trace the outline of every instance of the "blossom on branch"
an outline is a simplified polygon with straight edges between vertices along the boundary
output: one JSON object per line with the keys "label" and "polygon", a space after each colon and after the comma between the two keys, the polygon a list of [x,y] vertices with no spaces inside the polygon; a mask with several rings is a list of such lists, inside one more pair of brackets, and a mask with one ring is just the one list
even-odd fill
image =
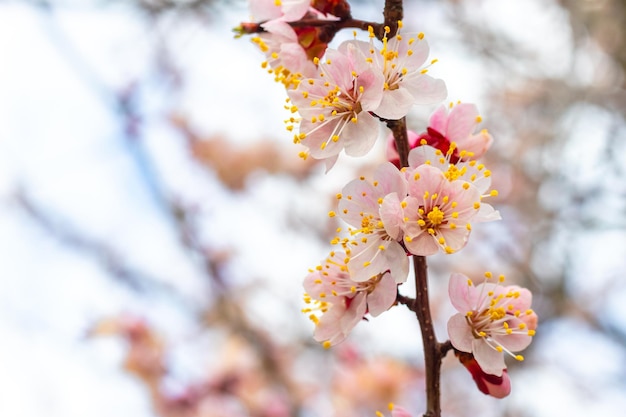
{"label": "blossom on branch", "polygon": [[442,171],[428,164],[422,164],[415,168],[406,171],[408,183],[408,196],[400,203],[403,210],[403,219],[404,243],[409,252],[415,255],[426,256],[435,254],[440,250],[450,254],[462,249],[465,245],[471,231],[471,221],[476,215],[480,208],[480,193],[478,189],[466,181],[456,180],[452,181],[448,180]]}
{"label": "blossom on branch", "polygon": [[523,356],[515,353],[524,349],[531,343],[537,324],[537,316],[531,309],[532,295],[529,290],[516,286],[503,286],[504,276],[499,276],[496,282],[491,281],[492,273],[485,273],[486,281],[476,286],[463,274],[453,273],[449,283],[449,295],[453,305],[459,312],[448,320],[448,332],[452,345],[459,351],[473,354],[479,366],[485,373],[501,377],[506,366],[504,359],[504,353],[518,360],[523,360]]}
{"label": "blossom on branch", "polygon": [[[338,50],[328,49],[324,60],[314,59],[318,67],[317,75],[301,81],[297,89],[287,91],[291,101],[290,111],[300,113],[299,133],[294,135],[294,141],[307,147],[311,156],[317,159],[326,159],[328,170],[334,165],[338,155],[343,149],[349,156],[363,156],[372,148],[379,134],[379,120],[370,113],[378,107],[382,98],[384,80],[382,74],[367,66],[352,40],[341,44]],[[288,120],[288,130],[292,130],[298,121],[294,118]]]}
{"label": "blossom on branch", "polygon": [[[382,49],[375,48],[373,41],[375,37],[373,29],[370,25],[369,30],[370,43],[362,42],[358,44],[367,60],[384,76],[384,93],[379,107],[374,111],[376,115],[385,119],[396,120],[406,116],[412,106],[416,104],[433,104],[444,100],[447,95],[447,89],[443,80],[436,79],[427,74],[429,66],[435,63],[436,59],[432,60],[425,66],[429,53],[429,46],[422,33],[412,35],[399,33],[394,37],[388,40],[389,27],[385,28],[385,33]],[[402,28],[402,22],[398,22],[398,27]]]}
{"label": "blossom on branch", "polygon": [[337,236],[332,243],[341,243],[349,258],[348,266],[353,280],[360,282],[368,280],[372,276],[389,271],[396,282],[401,283],[408,279],[409,261],[405,250],[400,243],[402,239],[402,210],[400,202],[407,194],[407,183],[401,172],[390,163],[384,163],[377,168],[371,183],[363,177],[349,182],[337,196],[339,201],[337,215],[350,225],[348,229],[351,238],[341,239]]}
{"label": "blossom on branch", "polygon": [[491,146],[493,139],[486,129],[482,129],[477,133],[473,133],[482,120],[476,105],[467,103],[451,103],[449,108],[442,105],[431,115],[427,132],[421,134],[418,139],[424,139],[428,145],[438,149],[445,154],[449,152],[452,143],[455,144],[450,156],[451,162],[479,159]]}
{"label": "blossom on branch", "polygon": [[497,190],[490,190],[492,172],[477,160],[460,161],[456,163],[451,162],[451,158],[456,149],[456,143],[452,142],[446,154],[440,150],[428,145],[419,146],[410,151],[409,156],[409,167],[417,167],[423,164],[435,167],[442,171],[445,177],[451,182],[458,181],[465,181],[477,188],[480,194],[479,210],[473,221],[476,222],[487,222],[501,219],[499,212],[495,210],[491,205],[484,202],[483,200],[490,197],[494,197],[498,195]]}
{"label": "blossom on branch", "polygon": [[304,300],[308,307],[302,309],[316,325],[314,335],[315,340],[323,343],[324,347],[329,347],[342,341],[348,336],[350,332],[366,314],[377,316],[388,309],[394,304],[397,294],[397,284],[389,273],[372,276],[368,281],[358,282],[351,280],[347,265],[348,259],[345,253],[331,252],[330,256],[307,275],[304,280],[305,296]]}

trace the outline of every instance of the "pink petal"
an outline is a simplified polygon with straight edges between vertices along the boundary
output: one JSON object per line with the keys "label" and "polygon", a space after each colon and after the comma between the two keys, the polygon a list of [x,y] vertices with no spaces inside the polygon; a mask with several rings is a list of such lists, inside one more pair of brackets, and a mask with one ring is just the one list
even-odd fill
{"label": "pink petal", "polygon": [[472,352],[474,338],[469,325],[464,314],[459,313],[452,316],[447,323],[448,335],[453,346],[458,350],[469,353]]}
{"label": "pink petal", "polygon": [[397,194],[394,192],[385,196],[379,210],[381,219],[383,222],[385,230],[390,237],[396,240],[401,239],[401,227],[403,220],[403,210]]}
{"label": "pink petal", "polygon": [[407,281],[409,270],[409,259],[403,247],[398,242],[390,242],[385,252],[385,258],[390,269],[391,275],[396,283],[403,283]]}
{"label": "pink petal", "polygon": [[[532,337],[525,334],[513,334],[509,335],[497,335],[492,338],[504,347],[512,352],[518,352],[523,350],[529,346],[532,341]],[[513,323],[509,325],[513,328],[517,327]]]}
{"label": "pink petal", "polygon": [[465,314],[474,309],[474,301],[471,295],[476,292],[476,287],[468,285],[469,278],[462,274],[458,273],[453,273],[450,278],[448,291],[450,299],[453,305],[460,313]]}
{"label": "pink petal", "polygon": [[368,312],[374,317],[389,309],[395,301],[397,296],[397,285],[392,276],[388,273],[385,273],[378,284],[372,292],[368,295],[367,300]]}
{"label": "pink petal", "polygon": [[376,115],[385,119],[393,120],[397,120],[407,115],[409,111],[415,102],[414,96],[405,88],[400,88],[393,90],[387,90],[383,92],[379,106],[373,110]]}
{"label": "pink petal", "polygon": [[426,232],[423,232],[418,235],[412,238],[410,242],[405,240],[405,245],[411,254],[419,256],[429,256],[438,253],[440,247],[437,241],[431,235]]}
{"label": "pink petal", "polygon": [[391,415],[393,417],[412,417],[410,413],[405,409],[401,407],[397,407],[397,406],[393,408]]}
{"label": "pink petal", "polygon": [[446,135],[449,140],[455,142],[464,140],[473,132],[477,124],[477,118],[479,115],[477,107],[473,104],[462,103],[454,106],[450,112],[448,120],[447,135]]}
{"label": "pink petal", "polygon": [[472,352],[474,355],[476,360],[485,373],[492,374],[492,375],[501,376],[503,371],[506,367],[504,359],[503,353],[497,351],[491,347],[481,338],[472,340]]}
{"label": "pink petal", "polygon": [[[356,81],[356,89],[363,87],[363,93],[359,96],[359,101],[364,112],[375,111],[379,106],[383,97],[383,90],[384,78],[379,72],[375,72],[370,69],[358,74]],[[353,87],[351,84],[349,89],[344,91],[351,91]]]}
{"label": "pink petal", "polygon": [[[429,47],[428,42],[424,39],[419,39],[414,36],[410,37],[408,35],[404,35],[402,41],[398,42],[397,49],[399,57],[403,57],[403,63],[405,67],[416,70],[425,63],[429,55]],[[409,46],[409,42],[412,37],[413,41]],[[409,54],[408,54],[409,50],[413,51]]]}
{"label": "pink petal", "polygon": [[339,201],[338,208],[339,216],[344,220],[356,228],[360,229],[362,225],[362,215],[378,213],[379,209],[378,198],[379,198],[377,190],[367,180],[355,179],[347,184],[342,190],[342,197]]}
{"label": "pink petal", "polygon": [[445,105],[440,106],[431,114],[429,122],[429,127],[435,130],[444,136],[446,136],[447,132],[448,111]]}
{"label": "pink petal", "polygon": [[408,79],[403,82],[402,86],[407,89],[414,99],[413,104],[423,105],[432,104],[440,102],[446,98],[447,94],[447,89],[443,80],[434,78],[428,75],[421,74],[415,78]]}
{"label": "pink petal", "polygon": [[376,170],[373,177],[379,184],[378,188],[382,190],[379,195],[382,196],[392,193],[397,193],[402,199],[406,195],[407,189],[406,181],[402,173],[392,163],[382,163]]}
{"label": "pink petal", "polygon": [[454,229],[448,228],[441,228],[439,232],[445,240],[445,245],[452,249],[455,252],[461,250],[467,243],[470,234],[470,230],[469,230],[463,225],[458,225],[460,226]]}
{"label": "pink petal", "polygon": [[352,156],[362,156],[371,150],[374,145],[379,134],[379,120],[363,110],[357,117],[358,123],[348,122],[339,142],[344,141],[346,154]]}

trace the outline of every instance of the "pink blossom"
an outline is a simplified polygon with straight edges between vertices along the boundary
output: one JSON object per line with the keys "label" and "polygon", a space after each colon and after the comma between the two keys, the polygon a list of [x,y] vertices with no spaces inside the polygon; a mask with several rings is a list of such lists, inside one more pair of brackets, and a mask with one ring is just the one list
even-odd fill
{"label": "pink blossom", "polygon": [[449,286],[449,295],[453,305],[459,312],[448,320],[448,331],[453,347],[462,352],[472,353],[481,369],[487,374],[502,376],[506,366],[504,360],[505,353],[519,360],[523,360],[523,356],[513,353],[523,350],[531,343],[537,323],[537,316],[531,309],[532,294],[526,289],[516,286],[502,286],[505,277],[500,276],[497,282],[490,282],[491,274],[485,273],[487,281],[476,286],[464,274],[456,273],[451,276]]}
{"label": "pink blossom", "polygon": [[479,390],[485,394],[498,398],[503,398],[509,395],[511,391],[511,382],[506,369],[503,369],[502,374],[499,376],[485,373],[480,367],[472,354],[463,352],[455,351],[456,355],[465,368],[469,371]]}
{"label": "pink blossom", "polygon": [[[298,134],[294,136],[294,141],[307,147],[311,156],[317,159],[327,159],[327,168],[332,167],[342,149],[350,156],[363,156],[372,148],[378,136],[379,130],[379,120],[368,112],[378,107],[382,98],[383,75],[364,65],[352,42],[348,41],[339,46],[339,50],[327,49],[325,59],[314,61],[318,63],[318,75],[301,81],[297,89],[288,91],[292,103],[291,112],[298,111],[301,117]],[[287,129],[293,129],[293,125],[289,125]]]}
{"label": "pink blossom", "polygon": [[497,190],[490,190],[491,184],[491,171],[485,167],[485,165],[476,160],[460,161],[456,163],[452,163],[450,157],[456,148],[452,147],[445,154],[440,150],[427,145],[417,147],[410,151],[409,156],[409,167],[415,167],[425,164],[435,167],[441,170],[449,181],[466,181],[478,189],[480,196],[479,210],[472,222],[487,222],[501,219],[499,212],[494,209],[490,204],[484,202],[484,200],[490,197],[494,197],[498,195]]}
{"label": "pink blossom", "polygon": [[384,77],[384,92],[379,107],[373,112],[384,119],[396,120],[406,116],[413,104],[433,104],[442,101],[448,95],[445,83],[426,74],[429,66],[437,61],[433,59],[428,65],[424,65],[428,59],[429,51],[429,46],[422,33],[412,35],[399,33],[391,39],[384,38],[382,50],[378,50],[373,44],[374,34],[370,26],[370,43],[362,42],[357,44],[366,58]]}
{"label": "pink blossom", "polygon": [[369,182],[363,177],[352,181],[343,188],[342,193],[337,195],[339,201],[337,214],[352,227],[348,228],[351,238],[341,240],[337,237],[332,243],[341,243],[350,259],[348,263],[352,280],[360,282],[367,281],[373,276],[389,271],[396,282],[401,283],[405,281],[408,275],[409,261],[405,251],[400,242],[402,238],[401,228],[403,215],[400,200],[407,195],[407,183],[401,172],[390,163],[384,163],[377,168],[374,174],[373,182]]}
{"label": "pink blossom", "polygon": [[453,253],[464,247],[471,231],[471,221],[476,215],[480,208],[480,193],[478,189],[467,182],[458,180],[454,181],[448,180],[443,171],[428,164],[423,164],[406,172],[408,183],[408,196],[401,203],[403,210],[403,219],[404,243],[409,252],[415,255],[425,256],[437,253],[440,249],[447,253]]}
{"label": "pink blossom", "polygon": [[344,340],[350,332],[367,313],[377,316],[391,307],[395,301],[397,294],[397,284],[389,273],[377,275],[364,282],[356,282],[351,279],[347,264],[348,260],[346,253],[336,252],[331,252],[330,256],[320,265],[310,272],[304,280],[305,296],[305,301],[309,306],[303,310],[316,325],[314,335],[315,340],[323,343],[325,347],[330,347]]}
{"label": "pink blossom", "polygon": [[450,104],[450,110],[445,106],[441,106],[431,115],[427,132],[420,135],[420,139],[424,139],[427,144],[441,150],[444,154],[447,153],[452,143],[454,143],[454,149],[450,156],[453,162],[460,160],[479,159],[491,146],[493,139],[486,129],[481,130],[477,133],[473,133],[482,120],[475,104],[466,103]]}

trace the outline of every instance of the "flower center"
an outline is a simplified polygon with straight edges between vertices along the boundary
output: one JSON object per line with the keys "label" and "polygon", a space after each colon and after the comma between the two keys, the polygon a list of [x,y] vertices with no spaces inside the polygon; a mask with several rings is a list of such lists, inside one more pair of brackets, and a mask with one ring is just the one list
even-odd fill
{"label": "flower center", "polygon": [[435,206],[433,208],[427,215],[428,220],[430,221],[433,226],[435,226],[439,225],[443,223],[444,216],[444,212],[439,209],[439,207]]}

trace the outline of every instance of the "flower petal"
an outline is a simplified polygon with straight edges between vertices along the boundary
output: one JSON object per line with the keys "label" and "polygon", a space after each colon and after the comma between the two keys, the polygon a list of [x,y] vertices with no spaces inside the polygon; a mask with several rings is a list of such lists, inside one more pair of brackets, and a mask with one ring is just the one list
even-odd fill
{"label": "flower petal", "polygon": [[447,323],[448,335],[453,346],[458,350],[469,353],[472,352],[474,338],[471,332],[471,329],[464,314],[459,313],[452,316]]}

